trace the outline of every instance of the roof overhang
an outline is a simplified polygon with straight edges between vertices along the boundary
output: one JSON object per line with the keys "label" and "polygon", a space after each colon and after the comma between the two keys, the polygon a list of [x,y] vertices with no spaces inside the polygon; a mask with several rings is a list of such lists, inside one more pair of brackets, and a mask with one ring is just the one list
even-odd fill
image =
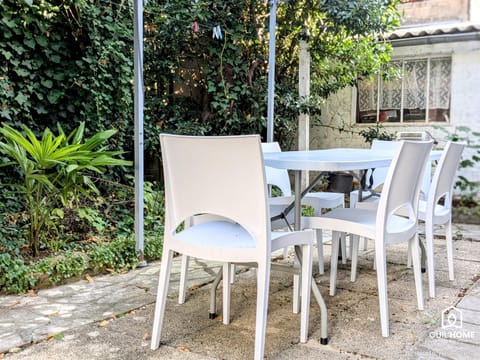
{"label": "roof overhang", "polygon": [[480,24],[472,23],[439,23],[441,24],[427,25],[422,25],[407,27],[402,27],[391,33],[385,34],[382,38],[396,47],[422,45],[452,42],[471,41],[480,41]]}

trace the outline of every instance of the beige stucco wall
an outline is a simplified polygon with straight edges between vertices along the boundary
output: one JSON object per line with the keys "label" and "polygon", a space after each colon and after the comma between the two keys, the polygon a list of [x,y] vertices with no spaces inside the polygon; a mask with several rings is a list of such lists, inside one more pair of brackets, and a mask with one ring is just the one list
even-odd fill
{"label": "beige stucco wall", "polygon": [[400,11],[403,11],[402,21],[402,25],[408,25],[425,24],[435,22],[468,21],[470,14],[470,2],[475,0],[423,0],[425,1],[420,1],[404,3],[399,6]]}

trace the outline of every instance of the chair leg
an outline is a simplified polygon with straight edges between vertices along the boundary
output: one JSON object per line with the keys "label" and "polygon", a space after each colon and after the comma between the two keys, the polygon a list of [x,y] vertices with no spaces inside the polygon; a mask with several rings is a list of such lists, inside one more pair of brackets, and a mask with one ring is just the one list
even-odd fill
{"label": "chair leg", "polygon": [[385,249],[383,245],[379,246],[376,243],[376,252],[375,250],[376,264],[377,282],[379,301],[380,316],[381,326],[381,332],[383,337],[389,337],[389,311],[388,304],[387,281],[386,260],[386,256]]}
{"label": "chair leg", "polygon": [[302,247],[302,286],[301,309],[301,323],[300,338],[300,342],[303,343],[307,342],[308,336],[309,313],[310,305],[311,290],[312,272],[312,249],[310,245],[306,245]]}
{"label": "chair leg", "polygon": [[264,354],[266,327],[268,304],[270,269],[269,258],[264,264],[259,263],[257,273],[257,296],[256,319],[255,342],[255,351],[254,360],[263,360]]}
{"label": "chair leg", "polygon": [[357,273],[358,260],[359,236],[357,235],[352,235],[351,240],[352,241],[350,254],[351,252],[351,282],[355,282],[356,281]]}
{"label": "chair leg", "polygon": [[347,255],[349,260],[350,259],[351,261],[353,254],[352,256],[353,241],[353,237],[355,236],[354,234],[350,234],[349,237],[349,251]]}
{"label": "chair leg", "polygon": [[454,249],[453,248],[452,227],[451,218],[445,225],[446,237],[447,257],[448,261],[449,273],[449,278],[452,282],[455,279],[454,274],[454,264],[453,253]]}
{"label": "chair leg", "polygon": [[408,246],[407,263],[407,267],[410,268],[412,267],[412,263],[411,250],[411,244],[409,241]]}
{"label": "chair leg", "polygon": [[316,242],[317,246],[318,262],[319,270],[319,274],[324,274],[324,261],[323,240],[323,236],[322,229],[316,229],[315,232]]}
{"label": "chair leg", "polygon": [[413,267],[414,271],[415,284],[417,297],[417,305],[419,310],[423,310],[424,308],[423,287],[422,283],[421,260],[420,248],[418,234],[416,234],[410,241],[411,243]]}
{"label": "chair leg", "polygon": [[231,284],[230,279],[231,281],[231,271],[232,267],[230,263],[224,263],[223,266],[223,324],[228,325],[230,322],[230,312]]}
{"label": "chair leg", "polygon": [[427,268],[429,288],[429,296],[434,299],[435,295],[435,273],[433,241],[433,229],[434,225],[427,218],[427,222],[425,224],[425,236],[426,248]]}
{"label": "chair leg", "polygon": [[[300,313],[300,304],[301,306],[300,299],[301,294],[300,292],[302,279],[299,275],[295,274],[293,277],[293,289],[292,310],[295,315],[296,314]],[[294,264],[293,266],[298,268],[300,265],[296,256],[295,256],[294,260]]]}
{"label": "chair leg", "polygon": [[165,247],[163,252],[160,270],[159,279],[155,309],[152,333],[151,342],[151,349],[154,350],[158,348],[160,344],[160,340],[163,323],[164,315],[165,311],[166,299],[168,292],[172,258],[173,258],[173,251]]}
{"label": "chair leg", "polygon": [[230,281],[230,282],[232,285],[235,281],[236,270],[235,269],[235,264],[231,264]]}
{"label": "chair leg", "polygon": [[340,234],[341,250],[342,260],[342,264],[346,264],[347,263],[347,259],[346,240],[346,234],[345,232],[341,232]]}
{"label": "chair leg", "polygon": [[189,264],[189,256],[185,255],[182,255],[182,257],[180,275],[179,289],[178,302],[179,304],[183,304],[185,302],[187,285],[188,268]]}
{"label": "chair leg", "polygon": [[330,296],[334,296],[336,291],[336,287],[337,269],[338,263],[339,243],[340,233],[336,231],[332,231],[332,244],[331,257],[330,280]]}
{"label": "chair leg", "polygon": [[209,318],[211,319],[215,319],[217,315],[216,298],[216,291],[218,287],[218,286],[223,278],[223,268],[222,266],[222,270],[217,272],[217,274],[212,285],[210,292],[210,303]]}

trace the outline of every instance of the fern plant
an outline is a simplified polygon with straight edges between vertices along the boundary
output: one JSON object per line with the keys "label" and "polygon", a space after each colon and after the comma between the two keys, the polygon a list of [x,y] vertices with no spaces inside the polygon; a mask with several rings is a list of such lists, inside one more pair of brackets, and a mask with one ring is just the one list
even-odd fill
{"label": "fern plant", "polygon": [[88,139],[84,139],[84,122],[67,136],[59,125],[57,136],[49,128],[45,129],[41,138],[37,138],[33,131],[23,125],[23,133],[5,123],[0,129],[0,151],[10,160],[0,166],[15,166],[23,179],[17,183],[7,184],[16,189],[19,197],[23,197],[29,221],[28,240],[34,255],[38,255],[39,247],[43,240],[46,225],[54,210],[60,202],[65,207],[72,207],[81,195],[88,197],[99,192],[91,178],[92,174],[101,174],[105,172],[107,166],[128,166],[132,163],[118,158],[122,151],[108,151],[105,144],[109,138],[115,134],[117,130],[108,130],[99,132]]}

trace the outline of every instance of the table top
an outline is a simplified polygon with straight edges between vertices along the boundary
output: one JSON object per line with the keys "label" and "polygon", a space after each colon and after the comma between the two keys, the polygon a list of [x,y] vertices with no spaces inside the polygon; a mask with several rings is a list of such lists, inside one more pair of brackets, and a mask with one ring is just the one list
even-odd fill
{"label": "table top", "polygon": [[[330,149],[299,151],[286,151],[280,152],[264,153],[264,161],[266,166],[277,168],[293,170],[332,171],[341,171],[356,170],[372,168],[388,167],[392,161],[395,151],[381,151],[369,149],[349,148],[334,148]],[[440,159],[442,151],[438,150],[433,150],[430,155],[431,161]]]}

